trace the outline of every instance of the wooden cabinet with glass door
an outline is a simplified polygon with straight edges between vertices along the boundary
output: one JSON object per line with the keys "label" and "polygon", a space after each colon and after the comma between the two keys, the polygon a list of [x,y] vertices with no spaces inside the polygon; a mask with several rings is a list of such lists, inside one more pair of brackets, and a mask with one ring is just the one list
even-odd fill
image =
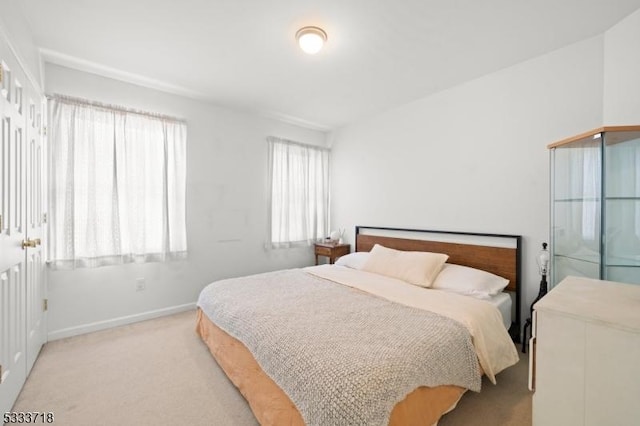
{"label": "wooden cabinet with glass door", "polygon": [[609,126],[596,129],[549,145],[551,152],[551,284],[555,285],[569,275],[636,284],[640,284],[640,126]]}

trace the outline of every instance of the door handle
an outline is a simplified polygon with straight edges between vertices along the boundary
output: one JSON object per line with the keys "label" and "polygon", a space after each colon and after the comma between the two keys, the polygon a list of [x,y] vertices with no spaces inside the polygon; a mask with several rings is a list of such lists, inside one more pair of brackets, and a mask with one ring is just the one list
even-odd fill
{"label": "door handle", "polygon": [[36,246],[40,244],[40,239],[35,239],[33,240],[29,239],[25,239],[27,240],[23,240],[21,245],[23,250],[29,247],[31,248],[35,248]]}

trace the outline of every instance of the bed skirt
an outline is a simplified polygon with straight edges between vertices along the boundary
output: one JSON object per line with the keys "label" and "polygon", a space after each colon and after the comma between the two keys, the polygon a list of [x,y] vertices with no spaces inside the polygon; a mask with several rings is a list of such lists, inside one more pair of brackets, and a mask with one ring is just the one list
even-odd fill
{"label": "bed skirt", "polygon": [[[222,369],[248,402],[258,422],[264,426],[304,426],[304,422],[300,414],[288,396],[279,387],[261,368],[250,352],[242,343],[219,328],[198,308],[196,330]],[[454,408],[466,389],[456,386],[447,385],[432,388],[420,387],[407,395],[405,399],[396,404],[391,414],[389,426],[436,425],[441,416]]]}

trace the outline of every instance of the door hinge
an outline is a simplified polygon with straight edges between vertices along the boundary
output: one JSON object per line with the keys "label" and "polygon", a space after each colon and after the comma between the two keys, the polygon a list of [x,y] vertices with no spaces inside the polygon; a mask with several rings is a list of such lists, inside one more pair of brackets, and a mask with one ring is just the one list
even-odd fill
{"label": "door hinge", "polygon": [[43,302],[43,311],[45,311],[45,313],[48,309],[48,299],[44,299]]}
{"label": "door hinge", "polygon": [[47,126],[43,126],[43,135],[45,135],[46,137],[47,133]]}
{"label": "door hinge", "polygon": [[47,222],[47,213],[43,213],[42,220],[42,222],[46,224]]}

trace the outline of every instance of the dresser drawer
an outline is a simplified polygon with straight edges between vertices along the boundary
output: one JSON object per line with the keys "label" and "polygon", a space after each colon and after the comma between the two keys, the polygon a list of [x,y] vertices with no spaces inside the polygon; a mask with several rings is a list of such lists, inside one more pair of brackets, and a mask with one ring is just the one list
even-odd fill
{"label": "dresser drawer", "polygon": [[332,253],[332,248],[323,246],[316,246],[315,249],[315,254],[323,256],[330,256]]}

